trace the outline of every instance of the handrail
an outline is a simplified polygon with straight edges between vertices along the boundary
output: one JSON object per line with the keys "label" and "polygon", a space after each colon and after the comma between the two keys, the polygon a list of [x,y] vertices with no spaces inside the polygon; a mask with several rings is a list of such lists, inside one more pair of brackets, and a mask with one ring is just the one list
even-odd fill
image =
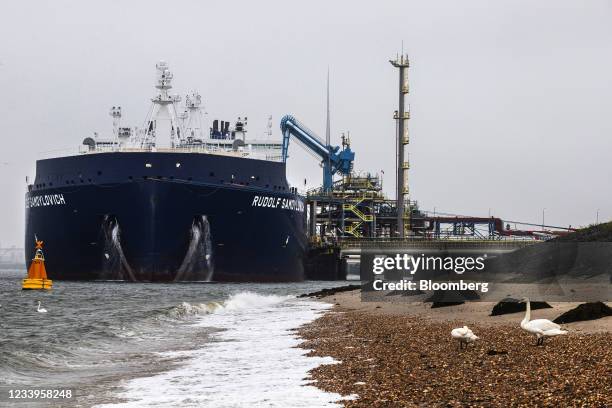
{"label": "handrail", "polygon": [[358,239],[342,239],[337,242],[338,246],[345,249],[352,248],[371,248],[392,247],[401,246],[401,248],[438,248],[442,247],[451,248],[465,248],[477,246],[482,247],[520,248],[536,244],[543,241],[527,241],[511,240],[509,241],[499,240],[421,240],[407,241],[403,242],[398,240],[392,241],[369,240],[368,238],[362,238]]}
{"label": "handrail", "polygon": [[370,222],[373,221],[373,216],[364,214],[363,212],[358,209],[355,205],[351,204],[343,204],[343,209],[346,210],[351,211],[361,219],[366,222]]}
{"label": "handrail", "polygon": [[212,146],[201,146],[179,147],[172,148],[140,147],[108,146],[96,146],[92,149],[85,146],[75,148],[57,149],[40,152],[38,153],[39,159],[45,159],[61,157],[92,154],[115,153],[136,153],[140,152],[145,153],[172,153],[195,154],[205,154],[258,159],[280,162],[281,160],[280,152],[277,154],[269,154],[273,151],[256,149],[249,149],[234,151]]}

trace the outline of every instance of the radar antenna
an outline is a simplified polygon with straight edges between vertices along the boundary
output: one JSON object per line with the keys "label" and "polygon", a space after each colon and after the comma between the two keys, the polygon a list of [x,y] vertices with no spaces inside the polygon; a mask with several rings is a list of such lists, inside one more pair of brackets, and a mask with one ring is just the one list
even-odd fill
{"label": "radar antenna", "polygon": [[150,112],[145,122],[143,147],[153,147],[167,144],[168,140],[164,140],[157,138],[165,134],[169,134],[169,146],[174,147],[179,144],[182,137],[182,134],[175,105],[182,99],[177,95],[170,95],[168,91],[172,88],[172,83],[173,75],[166,62],[161,61],[156,64],[157,74],[157,78],[155,88],[158,88],[158,93],[155,97],[151,99],[152,105]]}
{"label": "radar antenna", "polygon": [[113,138],[116,142],[118,141],[119,133],[119,129],[120,121],[122,116],[121,107],[119,106],[113,106],[110,110],[109,114],[113,119]]}

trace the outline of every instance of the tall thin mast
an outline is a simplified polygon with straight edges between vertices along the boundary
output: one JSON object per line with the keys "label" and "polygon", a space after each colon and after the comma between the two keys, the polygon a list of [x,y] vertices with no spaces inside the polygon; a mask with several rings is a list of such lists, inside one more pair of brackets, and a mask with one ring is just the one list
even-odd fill
{"label": "tall thin mast", "polygon": [[408,56],[403,54],[402,48],[402,55],[389,62],[399,70],[399,97],[398,110],[394,113],[394,118],[397,122],[397,132],[396,136],[397,148],[397,173],[396,196],[397,218],[397,233],[399,237],[404,237],[406,231],[405,220],[407,216],[406,206],[409,202],[408,175],[409,164],[405,157],[405,147],[409,142],[407,121],[410,117],[410,112],[405,110],[405,95],[409,93],[408,80],[408,71],[409,63]]}
{"label": "tall thin mast", "polygon": [[[327,76],[326,99],[326,133],[325,138],[326,146],[330,146],[331,141],[330,118],[330,91],[329,68],[328,66]],[[328,156],[324,164],[324,178],[326,174],[330,174],[331,168],[331,160],[329,156]]]}
{"label": "tall thin mast", "polygon": [[329,147],[330,143],[330,132],[331,134],[330,127],[330,81],[329,68],[328,66],[327,77],[327,84],[326,105],[326,138],[326,143]]}

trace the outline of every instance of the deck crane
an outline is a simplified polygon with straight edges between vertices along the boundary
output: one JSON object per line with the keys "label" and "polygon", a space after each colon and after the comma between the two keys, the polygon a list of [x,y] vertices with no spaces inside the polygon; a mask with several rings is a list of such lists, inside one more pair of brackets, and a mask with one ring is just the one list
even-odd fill
{"label": "deck crane", "polygon": [[283,135],[282,159],[285,163],[288,157],[289,140],[292,135],[308,149],[318,156],[321,160],[323,167],[323,188],[325,192],[331,190],[333,182],[333,175],[337,173],[345,175],[349,175],[352,171],[355,154],[350,148],[350,141],[343,136],[342,147],[329,145],[324,142],[314,133],[291,115],[286,115],[281,120],[281,128]]}

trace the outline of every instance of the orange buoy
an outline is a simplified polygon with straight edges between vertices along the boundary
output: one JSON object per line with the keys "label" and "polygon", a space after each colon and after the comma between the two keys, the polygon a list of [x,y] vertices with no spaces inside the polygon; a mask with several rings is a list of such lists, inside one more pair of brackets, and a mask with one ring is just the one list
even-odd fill
{"label": "orange buoy", "polygon": [[28,271],[28,278],[23,279],[22,288],[24,290],[51,289],[52,285],[52,280],[47,279],[47,276],[44,261],[45,261],[42,249],[43,245],[43,241],[36,240],[36,252]]}

